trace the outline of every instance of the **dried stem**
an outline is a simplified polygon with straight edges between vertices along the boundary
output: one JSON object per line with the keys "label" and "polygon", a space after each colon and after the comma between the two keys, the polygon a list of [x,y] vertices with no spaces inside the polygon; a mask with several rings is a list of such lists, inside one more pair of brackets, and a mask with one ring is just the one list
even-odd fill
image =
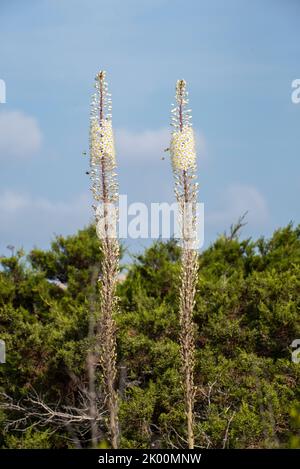
{"label": "dried stem", "polygon": [[97,412],[98,414],[97,403],[96,378],[96,367],[99,360],[99,354],[96,347],[95,340],[96,336],[95,321],[95,312],[96,301],[94,289],[99,275],[99,269],[94,265],[91,278],[92,292],[89,298],[90,309],[89,326],[89,335],[90,347],[87,356],[86,365],[88,380],[89,404],[89,414],[91,418],[91,442],[93,448],[97,448],[99,432],[98,433]]}

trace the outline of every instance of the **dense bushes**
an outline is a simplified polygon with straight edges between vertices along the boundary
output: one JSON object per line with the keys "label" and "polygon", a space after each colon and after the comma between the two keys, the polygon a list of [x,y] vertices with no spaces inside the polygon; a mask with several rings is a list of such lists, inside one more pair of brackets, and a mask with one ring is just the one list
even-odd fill
{"label": "dense bushes", "polygon": [[[196,392],[196,445],[204,447],[287,447],[300,445],[297,437],[300,365],[291,361],[291,342],[300,336],[299,306],[300,302],[300,227],[288,226],[273,233],[272,239],[255,241],[222,236],[200,256],[200,272],[195,313],[197,356],[195,374]],[[91,301],[96,297],[93,273],[99,264],[100,254],[92,226],[68,238],[58,237],[47,252],[34,249],[26,260],[21,251],[12,257],[1,259],[0,286],[0,335],[7,347],[7,364],[0,364],[1,390],[16,400],[24,398],[33,390],[51,404],[79,405],[79,388],[86,383],[86,356],[89,345],[88,334]],[[118,333],[119,388],[121,401],[121,416],[122,447],[185,447],[185,429],[179,371],[177,296],[179,248],[173,240],[167,243],[158,242],[135,259],[123,281],[119,283],[120,311],[117,317]],[[19,418],[16,412],[1,411],[0,418],[2,428],[0,444],[4,447],[71,447],[74,443],[69,429],[62,427],[54,433],[52,427],[29,426],[36,423],[32,418],[25,434],[6,427],[5,422]],[[105,445],[105,430],[101,444]]]}

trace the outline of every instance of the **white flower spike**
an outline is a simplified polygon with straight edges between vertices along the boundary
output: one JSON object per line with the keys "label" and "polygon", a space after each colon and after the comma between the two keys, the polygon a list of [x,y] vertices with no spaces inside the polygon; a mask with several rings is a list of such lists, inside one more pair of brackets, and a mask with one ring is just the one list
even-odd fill
{"label": "white flower spike", "polygon": [[111,96],[108,92],[108,86],[106,80],[106,75],[105,71],[100,71],[95,78],[95,86],[96,90],[92,97],[91,105],[90,126],[90,165],[91,189],[94,200],[98,203],[108,204],[116,202],[118,198],[118,188],[115,171],[116,167],[116,158],[111,113]]}
{"label": "white flower spike", "polygon": [[189,101],[188,98],[188,94],[186,88],[186,82],[183,80],[178,80],[176,84],[176,106],[173,107],[171,111],[171,124],[173,128],[171,137],[170,150],[172,166],[174,171],[183,171],[196,170],[196,155],[195,140],[191,122],[191,110],[186,108]]}
{"label": "white flower spike", "polygon": [[171,139],[170,150],[172,165],[175,170],[182,170],[186,171],[190,169],[195,169],[196,161],[196,155],[194,134],[193,130],[190,126],[184,125],[181,132],[177,130],[172,133]]}

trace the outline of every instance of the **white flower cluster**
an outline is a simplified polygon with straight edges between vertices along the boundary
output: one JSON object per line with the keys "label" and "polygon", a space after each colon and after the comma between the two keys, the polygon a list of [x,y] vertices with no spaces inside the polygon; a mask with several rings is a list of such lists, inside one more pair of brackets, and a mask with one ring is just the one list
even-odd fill
{"label": "white flower cluster", "polygon": [[103,119],[100,124],[97,119],[93,118],[90,125],[90,149],[91,165],[98,164],[103,157],[108,160],[110,164],[110,168],[116,165],[115,149],[113,132],[111,120]]}
{"label": "white flower cluster", "polygon": [[[105,203],[116,202],[118,195],[118,186],[116,176],[116,158],[111,113],[111,98],[108,92],[108,86],[105,77],[105,71],[100,71],[95,78],[95,85],[96,91],[92,97],[90,123],[90,168],[91,189],[94,199],[97,204],[92,206],[96,212],[98,203]],[[98,229],[99,233],[97,232],[100,237],[101,228]],[[98,214],[96,221],[101,219]],[[103,226],[108,225],[106,220]]]}
{"label": "white flower cluster", "polygon": [[101,70],[95,79],[95,85],[96,91],[92,97],[91,108],[90,131],[90,147],[91,165],[99,164],[102,158],[106,159],[113,168],[115,164],[115,151],[113,134],[111,116],[111,96],[108,92],[108,86],[106,80],[106,72]]}
{"label": "white flower cluster", "polygon": [[195,141],[193,129],[189,125],[183,126],[182,131],[177,130],[172,133],[170,146],[170,150],[172,165],[174,170],[184,170],[195,169],[196,163],[196,156]]}

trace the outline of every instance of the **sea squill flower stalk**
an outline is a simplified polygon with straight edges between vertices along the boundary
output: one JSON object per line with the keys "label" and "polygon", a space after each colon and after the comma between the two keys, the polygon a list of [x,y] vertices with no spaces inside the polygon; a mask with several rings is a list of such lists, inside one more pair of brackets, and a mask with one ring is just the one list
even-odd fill
{"label": "sea squill flower stalk", "polygon": [[114,318],[114,314],[117,308],[116,287],[119,268],[119,245],[116,235],[117,210],[116,206],[118,199],[118,187],[116,179],[116,163],[111,114],[111,100],[107,85],[105,72],[101,71],[95,78],[95,93],[92,99],[90,125],[90,167],[91,189],[95,203],[93,206],[95,213],[97,235],[101,243],[102,256],[101,275],[99,279],[101,311],[98,321],[100,367],[101,365],[105,395],[105,401],[109,415],[109,430],[112,448],[117,449],[119,440],[118,405],[118,397],[115,387],[115,383],[117,371],[116,364],[116,328]]}
{"label": "sea squill flower stalk", "polygon": [[188,103],[188,96],[185,80],[178,80],[176,86],[176,103],[172,109],[172,123],[173,129],[171,137],[170,150],[172,167],[175,180],[175,193],[179,207],[179,214],[181,229],[181,268],[179,302],[180,340],[181,369],[184,399],[187,429],[188,448],[194,448],[194,404],[195,392],[194,379],[195,349],[194,334],[193,311],[195,303],[195,295],[198,272],[198,253],[195,245],[197,224],[197,213],[196,209],[198,188],[196,181],[196,155],[194,133],[192,128],[190,111],[187,107]]}

